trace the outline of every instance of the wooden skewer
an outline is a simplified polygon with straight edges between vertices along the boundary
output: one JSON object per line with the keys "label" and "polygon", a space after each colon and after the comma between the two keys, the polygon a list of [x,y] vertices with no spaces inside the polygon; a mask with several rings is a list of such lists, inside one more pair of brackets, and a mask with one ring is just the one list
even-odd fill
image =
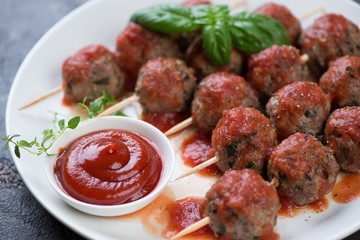
{"label": "wooden skewer", "polygon": [[33,105],[43,100],[60,92],[64,90],[63,86],[62,85],[57,87],[45,94],[32,101],[19,109],[20,110],[24,109]]}
{"label": "wooden skewer", "polygon": [[178,233],[170,238],[170,240],[178,239],[179,238],[186,235],[191,233],[209,224],[210,220],[210,219],[208,216],[189,226]]}
{"label": "wooden skewer", "polygon": [[164,132],[165,136],[169,136],[189,126],[192,124],[192,117],[189,118],[181,122],[170,129],[166,132],[165,133]]}
{"label": "wooden skewer", "polygon": [[243,0],[235,2],[230,5],[230,9],[233,10],[237,9],[237,8],[242,6],[246,4],[247,4],[247,0]]}
{"label": "wooden skewer", "polygon": [[212,157],[214,158],[209,159],[206,161],[189,170],[190,171],[186,172],[175,179],[176,180],[180,179],[187,176],[197,172],[213,164],[218,161],[218,158],[216,157]]}
{"label": "wooden skewer", "polygon": [[99,117],[109,115],[116,112],[117,111],[123,109],[125,107],[130,105],[135,102],[139,100],[139,97],[135,94],[114,105],[107,109],[103,112],[96,116]]}
{"label": "wooden skewer", "polygon": [[301,55],[300,60],[302,64],[303,62],[303,64],[309,61],[309,56],[306,54],[302,54],[304,55]]}
{"label": "wooden skewer", "polygon": [[304,13],[303,13],[299,16],[298,17],[299,20],[302,20],[312,15],[313,15],[318,12],[322,12],[325,11],[325,7],[321,5],[322,6],[319,6],[308,11]]}

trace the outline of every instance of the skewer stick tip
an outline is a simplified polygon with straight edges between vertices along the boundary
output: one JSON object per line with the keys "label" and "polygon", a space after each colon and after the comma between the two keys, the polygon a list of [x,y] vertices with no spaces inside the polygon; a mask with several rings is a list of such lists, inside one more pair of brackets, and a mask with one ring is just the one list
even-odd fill
{"label": "skewer stick tip", "polygon": [[175,179],[176,180],[178,180],[184,177],[188,176],[201,170],[213,164],[218,161],[218,159],[217,157],[213,157],[206,161],[189,170],[190,171],[186,172]]}
{"label": "skewer stick tip", "polygon": [[139,100],[139,96],[138,96],[135,94],[131,96],[116,104],[107,109],[103,112],[96,116],[99,117],[106,116],[116,112],[119,110],[123,109],[125,107],[130,105],[135,102]]}
{"label": "skewer stick tip", "polygon": [[247,4],[249,2],[246,0],[239,0],[241,1],[237,1],[231,4],[230,9],[233,10],[234,10],[242,6]]}
{"label": "skewer stick tip", "polygon": [[178,233],[170,238],[170,240],[174,240],[191,233],[209,224],[210,220],[210,218],[209,217],[205,217],[199,221],[189,226]]}
{"label": "skewer stick tip", "polygon": [[319,12],[323,12],[325,11],[325,7],[322,5],[319,6],[314,8],[298,16],[298,19],[301,20],[305,19],[306,18]]}
{"label": "skewer stick tip", "polygon": [[300,60],[302,64],[304,64],[308,62],[309,60],[309,56],[307,54],[303,54],[302,56],[301,54]]}
{"label": "skewer stick tip", "polygon": [[191,117],[181,122],[170,129],[163,134],[168,137],[169,136],[183,129],[184,129],[192,124],[192,119]]}
{"label": "skewer stick tip", "polygon": [[29,103],[18,109],[19,111],[29,107],[43,100],[60,92],[64,90],[63,86],[61,85],[57,87],[45,94],[32,101]]}

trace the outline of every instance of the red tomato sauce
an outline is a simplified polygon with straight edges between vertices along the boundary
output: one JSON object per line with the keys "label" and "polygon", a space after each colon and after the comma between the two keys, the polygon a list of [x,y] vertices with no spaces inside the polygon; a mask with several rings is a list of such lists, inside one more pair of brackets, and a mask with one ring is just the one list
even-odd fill
{"label": "red tomato sauce", "polygon": [[[203,210],[201,206],[203,199],[199,198],[193,198],[189,197],[184,199],[178,200],[173,202],[167,207],[170,215],[170,220],[167,229],[166,237],[170,237],[174,235],[189,226],[197,222],[203,218]],[[197,236],[201,236],[201,239],[215,239],[214,233],[208,225],[195,231],[190,234],[186,235],[187,238]]]}
{"label": "red tomato sauce", "polygon": [[[190,167],[194,167],[198,165],[215,156],[215,153],[211,145],[211,133],[206,133],[198,131],[183,141],[181,148],[181,157],[185,165]],[[204,176],[213,176],[221,174],[221,172],[215,164],[213,164],[199,171],[198,173]]]}
{"label": "red tomato sauce", "polygon": [[289,217],[294,217],[298,215],[307,210],[310,210],[317,213],[322,212],[328,209],[329,205],[329,201],[325,198],[322,198],[315,201],[307,205],[303,206],[298,206],[293,202],[289,199],[285,198],[280,198],[281,207],[278,213],[280,216]]}
{"label": "red tomato sauce", "polygon": [[105,130],[88,134],[75,140],[66,147],[58,156],[54,170],[55,175],[59,185],[69,195],[81,201],[92,204],[107,205],[121,204],[131,202],[141,198],[149,194],[156,186],[160,178],[162,170],[162,158],[160,152],[156,146],[147,139],[141,136],[127,131],[117,130]]}
{"label": "red tomato sauce", "polygon": [[142,115],[142,120],[158,128],[160,131],[165,132],[174,126],[181,122],[187,118],[187,114],[176,112],[148,112],[148,113],[143,116]]}
{"label": "red tomato sauce", "polygon": [[350,174],[345,176],[342,180],[336,183],[331,193],[332,197],[333,200],[338,203],[342,203],[345,204],[353,201],[359,198],[360,196],[360,175],[352,174]]}

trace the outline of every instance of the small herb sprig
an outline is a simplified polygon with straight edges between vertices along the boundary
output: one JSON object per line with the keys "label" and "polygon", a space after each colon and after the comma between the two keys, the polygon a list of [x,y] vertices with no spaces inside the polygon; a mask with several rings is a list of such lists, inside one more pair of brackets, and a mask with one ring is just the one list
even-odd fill
{"label": "small herb sprig", "polygon": [[99,114],[105,110],[106,105],[116,103],[116,102],[113,96],[105,91],[103,91],[103,95],[100,97],[89,103],[89,106],[86,105],[87,98],[85,97],[81,103],[77,103],[77,107],[80,108],[84,108],[83,113],[87,113],[88,118],[91,119],[95,116]]}
{"label": "small herb sprig", "polygon": [[[1,140],[6,141],[5,148],[8,151],[10,143],[14,144],[14,151],[15,155],[19,158],[21,157],[20,148],[32,154],[39,155],[44,153],[49,156],[55,155],[58,153],[49,153],[48,151],[59,137],[68,129],[75,129],[82,120],[90,119],[94,117],[100,113],[104,110],[107,104],[117,103],[116,102],[113,96],[104,91],[102,96],[93,101],[90,102],[88,107],[85,103],[87,99],[85,98],[81,103],[76,104],[80,108],[84,108],[83,113],[87,113],[88,118],[81,119],[81,116],[72,117],[67,123],[65,119],[57,120],[58,113],[55,113],[53,122],[55,126],[54,125],[54,129],[47,129],[43,130],[42,134],[43,136],[40,142],[36,137],[31,142],[24,140],[15,141],[15,138],[21,137],[19,134],[9,135]],[[119,111],[116,115],[127,116]]]}
{"label": "small herb sprig", "polygon": [[245,12],[230,15],[230,10],[228,5],[200,5],[190,8],[175,4],[160,4],[140,10],[132,15],[131,21],[141,25],[150,30],[172,34],[176,34],[198,30],[202,27],[203,48],[212,63],[216,65],[225,65],[229,63],[230,57],[230,53],[232,45],[243,51],[260,51],[275,44],[280,45],[290,45],[289,38],[285,29],[281,23],[274,19],[261,14]]}
{"label": "small herb sprig", "polygon": [[[29,142],[25,140],[14,141],[13,139],[21,136],[17,134],[9,135],[1,140],[6,141],[5,148],[7,151],[9,148],[9,143],[13,143],[15,145],[14,150],[15,155],[19,158],[21,157],[20,148],[25,150],[32,154],[40,155],[44,153],[50,156],[58,154],[56,153],[53,154],[48,152],[48,151],[52,146],[57,139],[63,134],[65,130],[70,129],[75,129],[78,125],[81,117],[77,116],[70,119],[66,124],[65,119],[60,119],[57,123],[60,130],[59,132],[53,129],[45,129],[43,132],[43,138],[39,143],[36,137],[33,141]],[[37,150],[31,150],[35,146]],[[49,144],[47,143],[52,140]]]}

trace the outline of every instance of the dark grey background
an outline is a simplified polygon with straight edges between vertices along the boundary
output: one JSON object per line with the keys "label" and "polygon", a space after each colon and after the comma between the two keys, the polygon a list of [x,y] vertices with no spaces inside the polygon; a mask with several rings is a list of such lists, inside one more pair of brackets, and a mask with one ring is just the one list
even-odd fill
{"label": "dark grey background", "polygon": [[[15,75],[19,66],[31,48],[44,33],[55,23],[72,10],[87,1],[85,0],[0,0],[0,107],[0,137],[5,137],[5,108],[10,88]],[[24,185],[14,165],[9,152],[4,149],[4,144],[0,143],[0,239],[83,239],[60,223],[49,214],[43,208],[35,199]],[[360,231],[346,239],[351,240],[360,239]],[[360,0],[356,0],[359,4]]]}

